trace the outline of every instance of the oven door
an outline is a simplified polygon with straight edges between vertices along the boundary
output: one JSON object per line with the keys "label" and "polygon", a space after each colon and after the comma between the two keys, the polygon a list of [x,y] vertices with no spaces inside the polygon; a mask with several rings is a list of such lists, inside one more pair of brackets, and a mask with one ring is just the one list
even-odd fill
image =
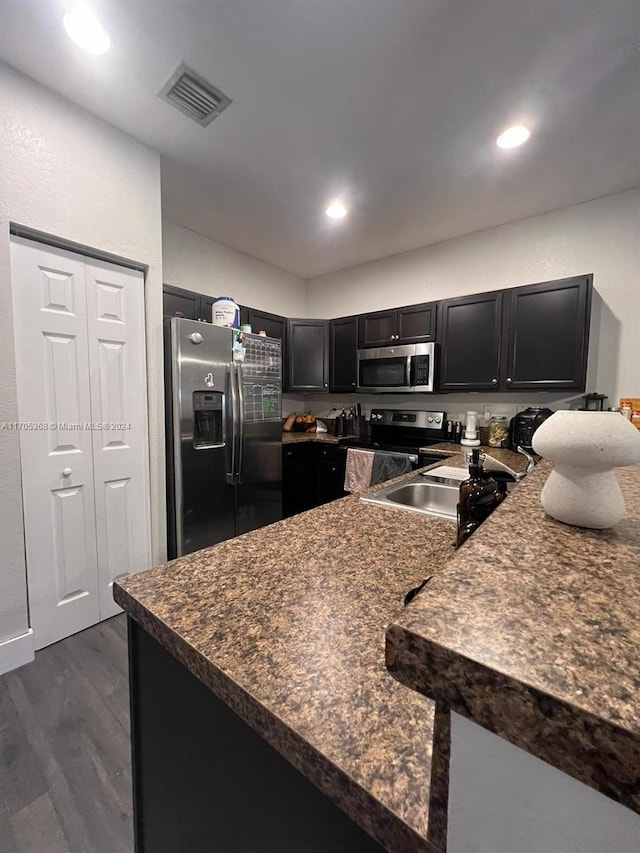
{"label": "oven door", "polygon": [[408,392],[413,390],[411,386],[411,360],[416,352],[416,345],[410,346],[387,347],[372,349],[358,350],[358,379],[357,390],[376,393],[393,392]]}

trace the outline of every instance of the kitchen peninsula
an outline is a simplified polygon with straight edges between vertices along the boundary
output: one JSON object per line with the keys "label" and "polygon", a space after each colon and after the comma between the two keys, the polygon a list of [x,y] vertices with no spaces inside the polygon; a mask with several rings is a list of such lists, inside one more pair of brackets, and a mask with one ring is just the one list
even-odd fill
{"label": "kitchen peninsula", "polygon": [[[458,554],[453,553],[454,526],[445,520],[366,504],[354,495],[116,583],[114,596],[129,615],[137,839],[139,851],[208,850],[214,838],[223,850],[339,850],[444,851],[446,843],[448,764],[448,714],[460,685],[447,691],[447,673],[440,673],[433,692],[422,676],[426,654],[412,665],[407,637],[419,627],[427,635],[422,608],[438,610],[438,591],[455,582],[464,590],[464,574],[485,579],[516,554],[524,577],[539,571],[540,547],[526,523],[518,540],[513,536],[514,520],[534,511],[545,474],[545,464],[528,477]],[[605,562],[616,535],[575,532],[560,526],[551,543],[566,571],[555,576],[579,582],[579,572],[595,548]],[[628,698],[617,695],[618,726],[629,745],[636,743]],[[638,470],[623,473],[630,511],[638,516]],[[627,657],[615,657],[621,667],[606,670],[613,692],[626,687],[623,667],[633,667]],[[621,533],[638,556],[637,519],[624,519]],[[513,607],[516,623],[525,604],[515,592],[492,619]],[[390,623],[388,656],[395,675],[417,690],[408,690],[387,672],[384,655],[385,630]],[[433,580],[404,611],[404,594],[430,576]],[[531,611],[551,607],[541,591],[526,604]],[[580,597],[575,589],[558,618],[570,619],[571,600],[579,610]],[[610,596],[610,606],[622,613],[633,598]],[[467,599],[473,624],[480,626],[480,606],[474,609],[469,586]],[[501,549],[489,556],[487,542]],[[484,648],[491,650],[491,633]]]}

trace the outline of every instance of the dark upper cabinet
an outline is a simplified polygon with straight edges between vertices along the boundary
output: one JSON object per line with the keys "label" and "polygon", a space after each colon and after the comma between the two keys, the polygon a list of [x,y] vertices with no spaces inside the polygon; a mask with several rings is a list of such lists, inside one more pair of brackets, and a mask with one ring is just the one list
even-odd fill
{"label": "dark upper cabinet", "polygon": [[468,391],[499,388],[501,347],[503,292],[492,292],[443,301],[440,306],[440,322],[439,337],[440,345],[439,390],[448,391]]}
{"label": "dark upper cabinet", "polygon": [[396,320],[397,309],[374,312],[358,316],[358,347],[362,348],[369,347],[376,347],[393,344],[395,341],[395,337],[397,325]]}
{"label": "dark upper cabinet", "polygon": [[521,287],[505,292],[504,308],[502,376],[505,390],[522,389],[567,389],[580,391],[585,389],[592,288],[592,276],[587,275]]}
{"label": "dark upper cabinet", "polygon": [[246,322],[250,324],[252,328],[252,332],[256,334],[260,331],[264,330],[267,334],[267,336],[279,339],[283,342],[283,351],[286,341],[287,319],[281,316],[251,308],[246,309]]}
{"label": "dark upper cabinet", "polygon": [[437,307],[436,303],[426,303],[364,314],[358,317],[358,347],[362,348],[371,347],[377,347],[395,344],[407,344],[425,342],[435,340],[436,334],[436,317]]}
{"label": "dark upper cabinet", "polygon": [[330,320],[330,391],[335,392],[351,392],[355,390],[357,382],[357,316],[351,316]]}
{"label": "dark upper cabinet", "polygon": [[418,343],[431,341],[436,339],[436,329],[437,307],[436,302],[403,307],[397,310],[397,330],[398,338],[396,342],[404,344]]}
{"label": "dark upper cabinet", "polygon": [[163,287],[163,314],[168,317],[179,316],[194,320],[201,319],[201,300],[207,298],[197,293],[184,289],[165,284]]}
{"label": "dark upper cabinet", "polygon": [[329,320],[289,319],[287,325],[287,390],[311,393],[328,391],[329,385]]}
{"label": "dark upper cabinet", "polygon": [[209,296],[184,289],[164,284],[163,289],[163,314],[170,317],[179,316],[189,319],[206,321],[210,323],[212,319],[212,305],[216,300],[216,296]]}
{"label": "dark upper cabinet", "polygon": [[202,295],[201,298],[200,307],[201,315],[200,319],[210,323],[212,322],[212,308],[213,304],[216,300],[216,297],[206,296]]}

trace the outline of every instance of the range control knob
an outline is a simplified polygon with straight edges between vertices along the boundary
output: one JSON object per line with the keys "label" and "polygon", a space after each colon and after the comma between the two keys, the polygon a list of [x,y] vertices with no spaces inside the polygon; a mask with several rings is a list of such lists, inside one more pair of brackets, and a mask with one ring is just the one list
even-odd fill
{"label": "range control knob", "polygon": [[441,416],[440,418],[439,416],[435,418],[435,422],[436,424],[440,424],[442,421]]}
{"label": "range control knob", "polygon": [[431,416],[427,416],[429,417],[427,419],[428,423],[432,423],[434,420],[435,419]]}

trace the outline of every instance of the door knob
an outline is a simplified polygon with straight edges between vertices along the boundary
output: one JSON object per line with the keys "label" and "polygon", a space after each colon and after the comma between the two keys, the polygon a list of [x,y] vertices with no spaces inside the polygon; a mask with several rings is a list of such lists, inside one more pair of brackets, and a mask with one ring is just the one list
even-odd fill
{"label": "door knob", "polygon": [[72,469],[69,467],[67,467],[63,469],[62,474],[64,477],[70,477],[72,473]]}

